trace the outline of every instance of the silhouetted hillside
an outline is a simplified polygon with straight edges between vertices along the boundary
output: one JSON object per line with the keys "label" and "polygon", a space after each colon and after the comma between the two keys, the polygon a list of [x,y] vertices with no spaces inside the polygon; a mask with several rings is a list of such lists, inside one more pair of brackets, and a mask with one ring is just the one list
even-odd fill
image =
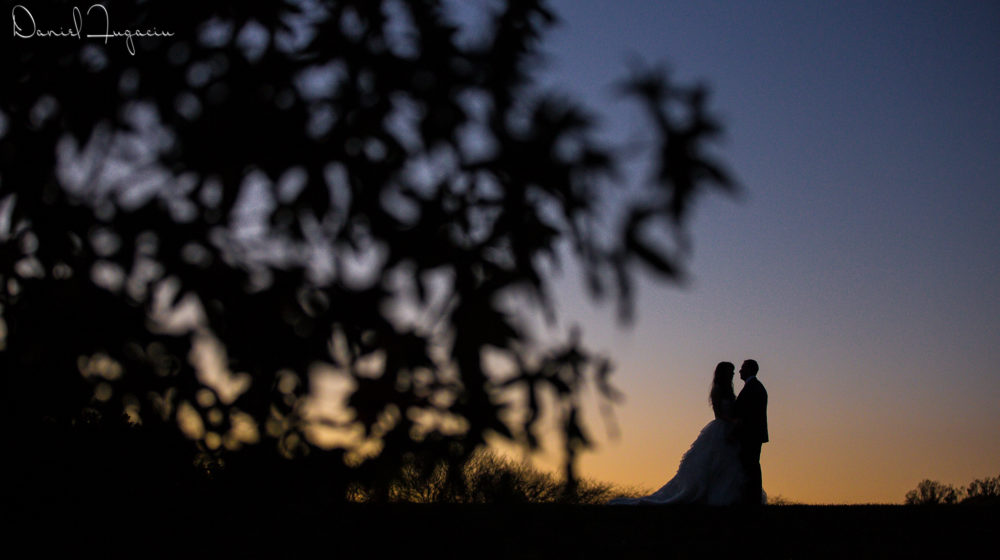
{"label": "silhouetted hillside", "polygon": [[755,508],[566,506],[562,505],[428,505],[424,504],[352,505],[313,509],[284,504],[219,503],[207,508],[195,508],[181,502],[133,507],[37,502],[4,505],[16,517],[5,525],[10,546],[25,544],[34,556],[94,551],[104,557],[166,558],[199,557],[299,558],[318,554],[372,558],[426,554],[439,558],[729,558],[733,557],[802,558],[986,558],[995,539],[996,507],[912,508],[901,506],[795,506]]}

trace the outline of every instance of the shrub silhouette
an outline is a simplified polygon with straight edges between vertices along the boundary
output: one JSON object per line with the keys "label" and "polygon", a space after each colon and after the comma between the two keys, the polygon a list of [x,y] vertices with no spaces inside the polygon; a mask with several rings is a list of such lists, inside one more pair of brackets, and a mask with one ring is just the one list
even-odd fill
{"label": "shrub silhouette", "polygon": [[[580,393],[592,384],[606,405],[618,398],[608,379],[612,366],[566,333],[556,345],[531,325],[555,317],[547,272],[565,247],[578,259],[593,297],[615,296],[624,319],[631,313],[634,277],[640,266],[669,281],[681,279],[688,246],[684,227],[693,201],[710,188],[733,191],[733,184],[705,147],[718,133],[703,87],[678,87],[663,71],[637,71],[620,89],[648,112],[651,142],[641,154],[650,168],[650,181],[625,189],[618,184],[625,151],[596,141],[595,117],[563,92],[540,91],[534,84],[538,42],[555,17],[542,1],[510,0],[482,13],[479,37],[472,40],[440,1],[341,0],[213,3],[186,1],[106,4],[113,20],[130,29],[155,27],[171,37],[135,37],[133,55],[122,42],[5,37],[0,69],[10,87],[0,88],[0,376],[0,428],[13,452],[11,480],[38,479],[41,463],[86,461],[94,449],[62,444],[99,425],[118,440],[101,447],[105,464],[116,462],[137,435],[148,439],[149,469],[169,453],[188,469],[177,480],[206,478],[250,491],[265,477],[276,493],[301,492],[312,472],[342,496],[350,482],[386,490],[411,455],[463,465],[490,433],[535,448],[544,415],[558,418],[569,488],[575,479],[574,456],[590,442],[580,422]],[[341,415],[318,413],[319,386],[341,382]],[[37,20],[62,20],[71,4],[32,6]],[[140,426],[115,426],[123,413]],[[337,435],[335,444],[322,443],[323,431]]]}
{"label": "shrub silhouette", "polygon": [[965,497],[961,503],[966,504],[1000,504],[1000,476],[977,479],[970,483],[965,492]]}
{"label": "shrub silhouette", "polygon": [[905,501],[906,505],[949,505],[958,503],[961,497],[961,489],[957,489],[950,485],[946,485],[936,481],[925,479],[919,483],[917,487],[906,494]]}
{"label": "shrub silhouette", "polygon": [[767,505],[776,506],[785,506],[802,505],[781,495],[775,496],[767,496]]}
{"label": "shrub silhouette", "polygon": [[983,505],[996,504],[1000,503],[1000,476],[973,480],[965,489],[929,480],[922,480],[915,489],[910,491],[906,494],[905,501],[906,505],[938,505],[959,503],[964,504]]}
{"label": "shrub silhouette", "polygon": [[[408,463],[390,486],[388,501],[423,503],[490,503],[499,504],[526,503],[603,504],[616,495],[637,493],[621,489],[611,484],[585,479],[579,481],[572,493],[567,493],[565,481],[550,473],[541,471],[524,461],[516,461],[489,449],[480,449],[471,455],[465,464],[457,467],[446,462],[438,462],[429,469],[423,468],[412,462]],[[351,491],[351,498],[356,501],[371,501],[377,492],[355,485]],[[456,474],[457,484],[452,484],[450,474]],[[457,469],[458,473],[449,473],[449,469]]]}

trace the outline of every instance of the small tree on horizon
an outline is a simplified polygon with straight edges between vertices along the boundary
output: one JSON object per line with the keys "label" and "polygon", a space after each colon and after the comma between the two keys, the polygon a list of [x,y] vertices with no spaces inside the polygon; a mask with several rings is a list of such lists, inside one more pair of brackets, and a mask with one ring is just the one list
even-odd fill
{"label": "small tree on horizon", "polygon": [[993,477],[989,477],[982,479],[977,479],[970,483],[967,488],[962,503],[967,504],[1000,504],[1000,475]]}
{"label": "small tree on horizon", "polygon": [[960,501],[962,494],[962,490],[953,486],[944,484],[937,481],[926,479],[919,483],[915,489],[908,492],[905,497],[905,505],[953,505]]}

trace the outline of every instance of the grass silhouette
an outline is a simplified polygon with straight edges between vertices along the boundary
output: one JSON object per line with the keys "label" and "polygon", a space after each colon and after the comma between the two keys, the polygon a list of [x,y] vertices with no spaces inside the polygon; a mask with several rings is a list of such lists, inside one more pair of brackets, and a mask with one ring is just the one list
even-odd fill
{"label": "grass silhouette", "polygon": [[[645,494],[644,490],[587,479],[579,480],[575,488],[569,491],[561,478],[538,469],[525,460],[515,460],[490,449],[480,449],[455,473],[449,472],[448,464],[441,462],[424,469],[413,463],[406,465],[398,477],[392,480],[386,494],[389,502],[423,503],[486,504],[602,504],[617,496],[635,496]],[[359,484],[351,487],[348,500],[361,503],[376,501],[377,490]]]}

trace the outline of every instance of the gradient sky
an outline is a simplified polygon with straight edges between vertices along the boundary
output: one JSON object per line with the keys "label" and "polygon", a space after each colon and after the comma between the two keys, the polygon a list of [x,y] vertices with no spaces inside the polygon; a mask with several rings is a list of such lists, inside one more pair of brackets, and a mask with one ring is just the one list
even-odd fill
{"label": "gradient sky", "polygon": [[545,81],[573,93],[606,116],[608,139],[628,140],[642,124],[626,102],[616,100],[611,84],[625,76],[631,55],[666,64],[678,80],[707,82],[727,134],[716,150],[746,190],[740,200],[714,195],[702,199],[692,224],[694,247],[690,283],[682,288],[645,281],[639,291],[637,322],[621,330],[612,307],[588,304],[571,269],[561,280],[563,317],[584,327],[586,342],[615,359],[617,384],[628,400],[616,410],[622,437],[610,441],[596,411],[589,417],[601,446],[581,459],[583,476],[656,489],[674,475],[680,456],[712,415],[706,396],[715,363],[757,358],[769,397],[770,440],[761,456],[767,493],[803,503],[898,503],[923,477],[960,485],[1000,473],[1000,281],[1000,4],[993,2],[683,2],[643,0],[552,1],[563,22],[545,39]]}
{"label": "gradient sky", "polygon": [[[714,149],[745,190],[739,199],[715,195],[700,200],[691,226],[694,252],[684,288],[645,280],[638,291],[637,320],[627,329],[618,324],[615,307],[589,303],[573,267],[566,267],[554,293],[566,324],[581,324],[586,344],[616,361],[616,385],[627,397],[616,413],[620,438],[609,438],[595,406],[588,412],[589,427],[599,446],[580,460],[582,476],[654,490],[674,476],[680,457],[712,415],[707,393],[716,362],[757,359],[769,397],[770,442],[762,450],[763,484],[769,495],[805,503],[898,503],[924,477],[958,485],[1000,473],[1000,107],[1000,3],[987,1],[785,1],[551,0],[562,21],[542,42],[549,61],[539,74],[543,82],[568,92],[603,114],[607,139],[626,143],[648,127],[627,102],[616,99],[612,84],[627,76],[630,59],[666,64],[681,82],[705,81],[712,89],[711,105],[725,126],[726,140]],[[490,6],[490,0],[453,0],[465,6]]]}

